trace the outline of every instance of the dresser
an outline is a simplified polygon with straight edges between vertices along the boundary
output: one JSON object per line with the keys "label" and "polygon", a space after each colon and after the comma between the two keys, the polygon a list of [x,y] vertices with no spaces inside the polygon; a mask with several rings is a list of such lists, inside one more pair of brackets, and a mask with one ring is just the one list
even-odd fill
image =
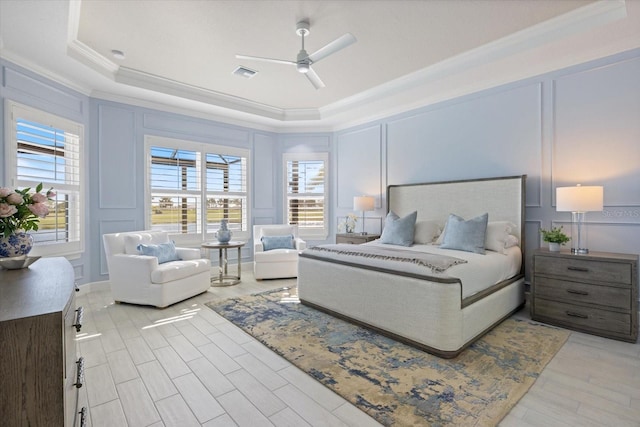
{"label": "dresser", "polygon": [[342,243],[347,244],[361,244],[369,242],[380,238],[380,234],[370,234],[348,233],[344,233],[340,234],[336,234],[336,244]]}
{"label": "dresser", "polygon": [[2,416],[0,424],[10,426],[68,426],[81,425],[81,412],[86,415],[86,410],[77,410],[78,390],[83,381],[83,361],[76,359],[75,333],[80,330],[82,318],[82,308],[75,308],[75,281],[73,268],[65,258],[42,258],[27,268],[16,270],[5,270],[0,268],[0,412]]}
{"label": "dresser", "polygon": [[575,330],[624,341],[636,342],[638,335],[638,255],[600,252],[591,252],[587,254],[574,255],[567,251],[553,252],[543,249],[537,249],[533,256],[533,271],[531,291],[531,315],[532,319]]}

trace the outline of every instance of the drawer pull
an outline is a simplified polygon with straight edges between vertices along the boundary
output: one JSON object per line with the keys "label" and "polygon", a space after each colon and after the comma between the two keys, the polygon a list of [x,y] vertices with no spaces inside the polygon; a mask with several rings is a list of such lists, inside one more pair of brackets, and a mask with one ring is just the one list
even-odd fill
{"label": "drawer pull", "polygon": [[588,315],[580,314],[582,313],[577,313],[569,311],[566,311],[566,313],[568,316],[575,317],[579,318],[588,319]]}
{"label": "drawer pull", "polygon": [[567,289],[567,293],[579,295],[585,295],[583,296],[589,295],[589,292],[585,291],[575,290],[571,289]]}
{"label": "drawer pull", "polygon": [[87,409],[86,407],[82,407],[82,408],[78,413],[80,416],[80,425],[81,427],[85,427],[86,426],[87,416]]}
{"label": "drawer pull", "polygon": [[81,388],[83,386],[84,376],[84,357],[80,357],[77,362],[76,362],[78,366],[77,369],[77,374],[76,383],[72,384],[77,388]]}
{"label": "drawer pull", "polygon": [[76,315],[76,319],[75,324],[71,325],[75,327],[77,332],[80,332],[82,326],[83,316],[83,311],[84,311],[82,306],[79,307],[79,308],[75,310],[77,314]]}
{"label": "drawer pull", "polygon": [[567,269],[572,271],[585,272],[589,272],[589,269],[587,268],[580,267],[568,266]]}

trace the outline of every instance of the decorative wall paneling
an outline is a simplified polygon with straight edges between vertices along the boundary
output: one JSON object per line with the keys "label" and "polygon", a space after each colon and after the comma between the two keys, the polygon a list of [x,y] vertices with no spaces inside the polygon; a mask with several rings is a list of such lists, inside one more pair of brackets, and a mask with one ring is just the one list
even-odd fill
{"label": "decorative wall paneling", "polygon": [[85,105],[87,101],[86,97],[79,94],[50,81],[44,81],[38,76],[28,71],[16,66],[3,66],[4,86],[8,91],[14,92],[16,96],[7,96],[18,101],[17,97],[23,98],[19,102],[77,121],[84,122]]}
{"label": "decorative wall paneling", "polygon": [[[136,209],[138,200],[143,201],[132,189],[137,189],[136,165],[144,161],[136,156],[135,131],[135,115],[130,109],[107,105],[99,105],[98,110],[98,133],[96,142],[98,154],[98,193],[100,209]],[[116,170],[114,174],[114,165],[118,165]],[[112,126],[115,122],[118,126]]]}
{"label": "decorative wall paneling", "polygon": [[381,206],[381,195],[385,193],[385,189],[382,184],[383,171],[382,167],[382,140],[381,127],[380,124],[340,134],[336,138],[336,158],[335,165],[338,185],[336,191],[337,207],[351,211],[353,207],[353,196],[368,195],[375,196],[377,209]]}
{"label": "decorative wall paneling", "polygon": [[[0,58],[0,69],[1,73],[0,88],[0,186],[6,186],[5,153],[6,134],[5,111],[5,103],[8,99],[79,123],[84,126],[85,143],[89,144],[90,135],[89,118],[89,97],[83,94]],[[91,232],[91,217],[87,214],[85,218],[85,253],[75,254],[68,257],[74,269],[77,284],[84,283],[91,279],[91,273],[92,253],[88,251]],[[89,202],[85,207],[89,210]],[[90,197],[87,190],[87,197]]]}

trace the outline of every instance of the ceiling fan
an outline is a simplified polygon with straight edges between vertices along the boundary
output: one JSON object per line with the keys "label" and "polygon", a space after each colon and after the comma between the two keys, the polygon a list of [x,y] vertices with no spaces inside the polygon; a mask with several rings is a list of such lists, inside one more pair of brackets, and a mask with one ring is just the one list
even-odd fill
{"label": "ceiling fan", "polygon": [[241,59],[255,60],[282,64],[295,65],[299,72],[305,74],[314,87],[318,89],[325,87],[324,83],[311,67],[311,65],[332,54],[358,41],[351,33],[347,33],[329,43],[310,55],[307,52],[304,47],[304,38],[309,34],[310,23],[305,20],[297,23],[296,28],[296,32],[302,39],[302,47],[298,54],[295,61],[268,58],[245,55],[236,55],[236,58]]}

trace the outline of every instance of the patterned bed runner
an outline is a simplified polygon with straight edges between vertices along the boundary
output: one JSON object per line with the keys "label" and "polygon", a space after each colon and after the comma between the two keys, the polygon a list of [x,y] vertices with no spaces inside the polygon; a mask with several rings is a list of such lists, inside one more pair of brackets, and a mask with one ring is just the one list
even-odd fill
{"label": "patterned bed runner", "polygon": [[466,260],[444,255],[425,253],[405,250],[389,247],[382,248],[375,246],[344,244],[327,244],[309,248],[307,251],[325,252],[329,252],[341,255],[380,259],[411,263],[424,266],[430,268],[433,273],[442,273],[452,266],[468,262]]}

